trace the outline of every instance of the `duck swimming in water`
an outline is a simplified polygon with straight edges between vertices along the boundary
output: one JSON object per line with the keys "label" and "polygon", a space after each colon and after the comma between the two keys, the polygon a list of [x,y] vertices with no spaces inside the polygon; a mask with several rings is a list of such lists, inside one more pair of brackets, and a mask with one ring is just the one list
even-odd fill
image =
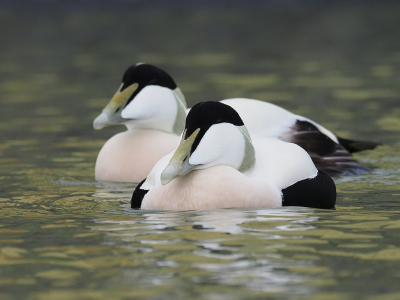
{"label": "duck swimming in water", "polygon": [[[153,166],[161,157],[175,149],[185,124],[186,112],[186,103],[183,95],[172,78],[164,71],[150,64],[139,63],[128,68],[125,73],[120,88],[103,111],[94,121],[93,125],[95,129],[101,129],[107,126],[123,124],[127,127],[127,131],[117,134],[107,141],[101,150],[97,158],[95,170],[96,180],[114,181],[137,182],[146,177]],[[277,138],[286,141],[296,143],[308,152],[318,169],[326,172],[331,175],[344,174],[361,174],[371,170],[361,165],[353,159],[351,153],[375,148],[380,143],[347,140],[336,136],[324,127],[309,119],[292,113],[278,106],[262,101],[242,98],[222,100],[222,102],[233,107],[239,114],[246,125],[252,138],[265,137]]]}
{"label": "duck swimming in water", "polygon": [[195,105],[190,111],[186,120],[186,126],[179,145],[175,152],[165,156],[155,165],[148,177],[139,184],[132,195],[131,207],[152,210],[202,210],[222,208],[265,208],[285,206],[302,206],[320,208],[333,208],[336,200],[336,188],[332,179],[322,171],[318,171],[307,152],[298,145],[271,138],[260,138],[252,140],[239,114],[231,107],[219,102],[204,102]]}
{"label": "duck swimming in water", "polygon": [[95,168],[95,180],[129,182],[138,182],[147,176],[154,164],[164,155],[174,150],[179,142],[179,137],[183,130],[186,114],[186,100],[172,78],[164,71],[148,64],[137,64],[128,68],[123,77],[121,86],[108,104],[94,121],[93,126],[98,130],[107,126],[123,124],[128,130],[115,135],[105,143],[98,155]]}

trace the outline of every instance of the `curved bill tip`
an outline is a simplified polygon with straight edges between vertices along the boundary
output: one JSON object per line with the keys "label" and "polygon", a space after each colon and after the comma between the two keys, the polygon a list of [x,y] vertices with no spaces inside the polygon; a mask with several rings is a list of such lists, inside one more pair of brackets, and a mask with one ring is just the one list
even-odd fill
{"label": "curved bill tip", "polygon": [[186,131],[182,134],[182,138],[180,143],[167,166],[163,171],[160,178],[162,184],[165,185],[173,180],[178,177],[182,177],[194,169],[198,165],[192,165],[189,161],[191,148],[198,133],[199,133],[200,129],[196,129],[188,139],[184,140],[185,133]]}
{"label": "curved bill tip", "polygon": [[162,185],[165,185],[172,181],[176,177],[177,173],[177,171],[175,167],[169,164],[164,170],[161,174],[160,180],[161,180]]}
{"label": "curved bill tip", "polygon": [[187,159],[183,161],[182,160],[178,158],[179,159],[173,157],[168,165],[163,171],[160,178],[162,185],[166,185],[167,184],[176,178],[181,177],[192,171],[196,166],[189,163],[189,159]]}
{"label": "curved bill tip", "polygon": [[93,126],[95,130],[99,130],[105,127],[108,120],[108,116],[107,114],[103,112],[94,120],[93,125]]}

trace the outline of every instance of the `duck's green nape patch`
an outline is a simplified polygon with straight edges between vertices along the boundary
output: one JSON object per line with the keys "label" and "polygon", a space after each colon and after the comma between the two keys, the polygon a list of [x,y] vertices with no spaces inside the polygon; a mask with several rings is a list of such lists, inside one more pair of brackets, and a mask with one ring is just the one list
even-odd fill
{"label": "duck's green nape patch", "polygon": [[174,92],[176,99],[177,110],[176,117],[173,127],[173,133],[179,136],[181,135],[185,128],[186,112],[187,106],[186,101],[184,96],[179,88],[177,88],[172,92]]}
{"label": "duck's green nape patch", "polygon": [[243,136],[245,140],[245,148],[244,150],[245,154],[243,158],[242,162],[238,170],[239,171],[243,173],[248,171],[252,169],[254,166],[256,162],[255,151],[253,146],[251,142],[250,134],[245,126],[240,126],[239,129],[243,134]]}

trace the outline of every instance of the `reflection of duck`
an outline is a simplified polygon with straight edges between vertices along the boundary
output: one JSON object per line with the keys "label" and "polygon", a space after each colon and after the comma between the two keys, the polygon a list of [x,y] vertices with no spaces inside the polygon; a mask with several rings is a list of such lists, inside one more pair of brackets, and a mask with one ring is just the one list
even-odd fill
{"label": "reflection of duck", "polygon": [[248,132],[237,112],[229,106],[218,102],[203,102],[195,105],[188,114],[184,133],[179,146],[174,153],[163,157],[155,166],[147,178],[138,185],[132,196],[132,207],[146,209],[179,210],[198,210],[233,207],[262,207],[303,206],[321,208],[333,208],[336,200],[336,189],[333,180],[323,172],[317,170],[307,152],[297,145],[270,138],[259,138],[252,142]]}
{"label": "reflection of duck", "polygon": [[[110,102],[99,116],[94,120],[94,129],[101,129],[106,126],[120,124],[126,125],[128,130],[112,137],[103,147],[98,156],[95,170],[96,180],[138,182],[146,176],[156,161],[176,147],[183,129],[186,115],[186,103],[183,95],[171,77],[163,70],[147,64],[139,64],[129,67],[123,77],[121,86]],[[318,169],[322,170],[330,174],[356,174],[368,171],[369,169],[357,163],[351,156],[352,152],[375,148],[379,144],[371,142],[360,142],[342,139],[320,125],[306,118],[291,113],[275,105],[261,101],[240,98],[221,101],[231,106],[240,114],[252,137],[271,137],[295,143],[304,148],[311,156]]]}

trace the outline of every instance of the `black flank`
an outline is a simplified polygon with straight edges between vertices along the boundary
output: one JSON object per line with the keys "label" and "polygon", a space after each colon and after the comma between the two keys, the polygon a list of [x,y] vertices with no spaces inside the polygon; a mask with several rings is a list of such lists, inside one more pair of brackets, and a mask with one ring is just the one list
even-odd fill
{"label": "black flank", "polygon": [[191,136],[192,133],[200,127],[200,131],[195,140],[193,144],[191,149],[191,153],[194,152],[203,136],[212,125],[222,123],[230,123],[236,126],[243,126],[244,124],[238,113],[231,107],[225,104],[218,102],[209,101],[207,102],[201,102],[193,106],[194,107],[190,110],[186,119],[186,124],[185,128],[186,130],[185,139]]}
{"label": "black flank", "polygon": [[336,187],[334,182],[331,177],[322,171],[318,171],[318,174],[315,178],[302,180],[282,190],[283,199],[282,206],[301,206],[306,207],[326,209],[330,209],[334,208],[336,200]]}
{"label": "black flank", "polygon": [[131,208],[138,209],[140,209],[144,196],[147,194],[148,190],[145,190],[141,189],[141,187],[145,181],[147,179],[145,179],[141,181],[135,189],[132,196],[131,201]]}

